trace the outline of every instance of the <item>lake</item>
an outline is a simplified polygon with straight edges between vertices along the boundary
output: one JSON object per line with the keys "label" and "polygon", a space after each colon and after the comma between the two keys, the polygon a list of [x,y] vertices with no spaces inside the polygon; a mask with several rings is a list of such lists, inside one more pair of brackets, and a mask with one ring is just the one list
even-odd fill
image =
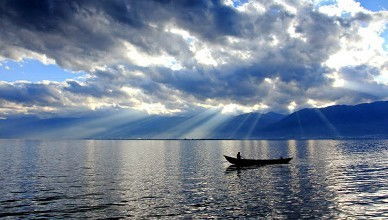
{"label": "lake", "polygon": [[[50,141],[16,140],[0,140],[0,217],[31,218],[41,217],[52,218],[85,218],[144,218],[167,217],[186,218],[218,218],[241,217],[286,219],[291,218],[388,218],[388,140],[294,140],[284,141],[246,140],[72,140]],[[276,165],[242,169],[232,169],[222,155],[235,156],[239,150],[244,158],[266,158],[294,157],[290,164]]]}

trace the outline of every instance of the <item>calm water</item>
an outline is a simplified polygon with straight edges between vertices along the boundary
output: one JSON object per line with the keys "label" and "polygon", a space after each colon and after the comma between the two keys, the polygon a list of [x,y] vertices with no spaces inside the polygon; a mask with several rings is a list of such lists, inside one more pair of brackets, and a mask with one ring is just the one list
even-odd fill
{"label": "calm water", "polygon": [[[196,218],[217,217],[240,217],[307,218],[388,218],[388,140],[356,140],[336,141],[332,140],[288,141],[190,141],[95,141],[91,140],[73,141],[42,141],[0,140],[0,217],[9,216],[17,218],[50,217],[74,218],[85,217],[97,218],[120,217],[150,218],[155,217],[192,217]],[[224,160],[223,155],[234,155],[239,151],[246,157],[258,158],[295,157],[289,165],[274,165],[250,169],[237,170],[228,168],[229,164]]]}

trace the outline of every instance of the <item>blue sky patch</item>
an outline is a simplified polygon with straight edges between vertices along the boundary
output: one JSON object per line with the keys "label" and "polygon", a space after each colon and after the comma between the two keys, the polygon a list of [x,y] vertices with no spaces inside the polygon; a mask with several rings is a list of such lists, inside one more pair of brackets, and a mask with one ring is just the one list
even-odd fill
{"label": "blue sky patch", "polygon": [[387,10],[388,8],[388,1],[386,0],[358,0],[356,1],[360,2],[363,7],[369,10],[374,11]]}
{"label": "blue sky patch", "polygon": [[233,2],[233,6],[236,7],[240,6],[248,2],[248,0],[234,0]]}
{"label": "blue sky patch", "polygon": [[386,28],[385,30],[382,34],[382,36],[384,39],[384,46],[383,44],[384,49],[388,51],[388,31]]}
{"label": "blue sky patch", "polygon": [[75,79],[84,76],[84,73],[78,72],[77,73],[64,69],[57,65],[53,64],[46,65],[39,61],[34,59],[24,59],[23,61],[19,62],[11,60],[7,60],[0,62],[0,81],[6,81],[11,82],[19,80],[22,80],[34,82],[45,80],[62,82],[68,79]]}
{"label": "blue sky patch", "polygon": [[[388,1],[386,0],[357,0],[361,5],[363,7],[367,9],[372,11],[376,11],[387,10],[388,8]],[[338,1],[334,0],[324,0],[318,2],[317,6],[321,6],[337,4],[335,3]]]}

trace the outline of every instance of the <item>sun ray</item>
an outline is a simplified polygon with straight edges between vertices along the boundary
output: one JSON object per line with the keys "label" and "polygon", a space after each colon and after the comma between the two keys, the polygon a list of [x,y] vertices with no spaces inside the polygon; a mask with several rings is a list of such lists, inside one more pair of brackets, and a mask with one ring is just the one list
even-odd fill
{"label": "sun ray", "polygon": [[245,137],[246,139],[250,137],[253,137],[251,136],[253,131],[256,127],[257,123],[258,123],[262,116],[262,114],[258,114],[255,118],[248,131]]}
{"label": "sun ray", "polygon": [[209,110],[202,112],[189,117],[188,118],[183,120],[183,122],[179,123],[175,126],[169,129],[168,129],[159,136],[168,136],[172,138],[188,138],[187,135],[198,127],[202,126],[202,125],[215,116],[219,112],[212,110]]}
{"label": "sun ray", "polygon": [[315,111],[319,117],[325,124],[327,128],[329,128],[332,133],[332,134],[329,135],[335,135],[335,137],[341,137],[341,135],[334,125],[330,122],[326,116],[322,113],[320,109],[315,108]]}
{"label": "sun ray", "polygon": [[247,114],[242,117],[244,117],[238,124],[238,126],[236,126],[232,133],[229,136],[229,138],[236,138],[236,136],[238,132],[245,123],[249,117],[250,115],[251,114]]}
{"label": "sun ray", "polygon": [[216,114],[212,114],[210,118],[203,123],[202,122],[199,126],[195,127],[188,132],[184,133],[181,137],[182,138],[209,138],[212,136],[212,132],[222,123],[226,121],[229,117],[219,112],[216,112]]}

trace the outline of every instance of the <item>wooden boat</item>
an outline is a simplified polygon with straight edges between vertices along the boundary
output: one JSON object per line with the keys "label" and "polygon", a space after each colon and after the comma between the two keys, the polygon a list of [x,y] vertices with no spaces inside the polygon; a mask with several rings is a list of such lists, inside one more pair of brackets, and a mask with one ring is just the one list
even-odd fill
{"label": "wooden boat", "polygon": [[257,166],[275,164],[285,164],[289,163],[292,159],[293,158],[288,158],[270,159],[264,160],[246,159],[239,159],[232,157],[231,157],[224,155],[227,161],[237,166],[252,166],[256,165]]}

